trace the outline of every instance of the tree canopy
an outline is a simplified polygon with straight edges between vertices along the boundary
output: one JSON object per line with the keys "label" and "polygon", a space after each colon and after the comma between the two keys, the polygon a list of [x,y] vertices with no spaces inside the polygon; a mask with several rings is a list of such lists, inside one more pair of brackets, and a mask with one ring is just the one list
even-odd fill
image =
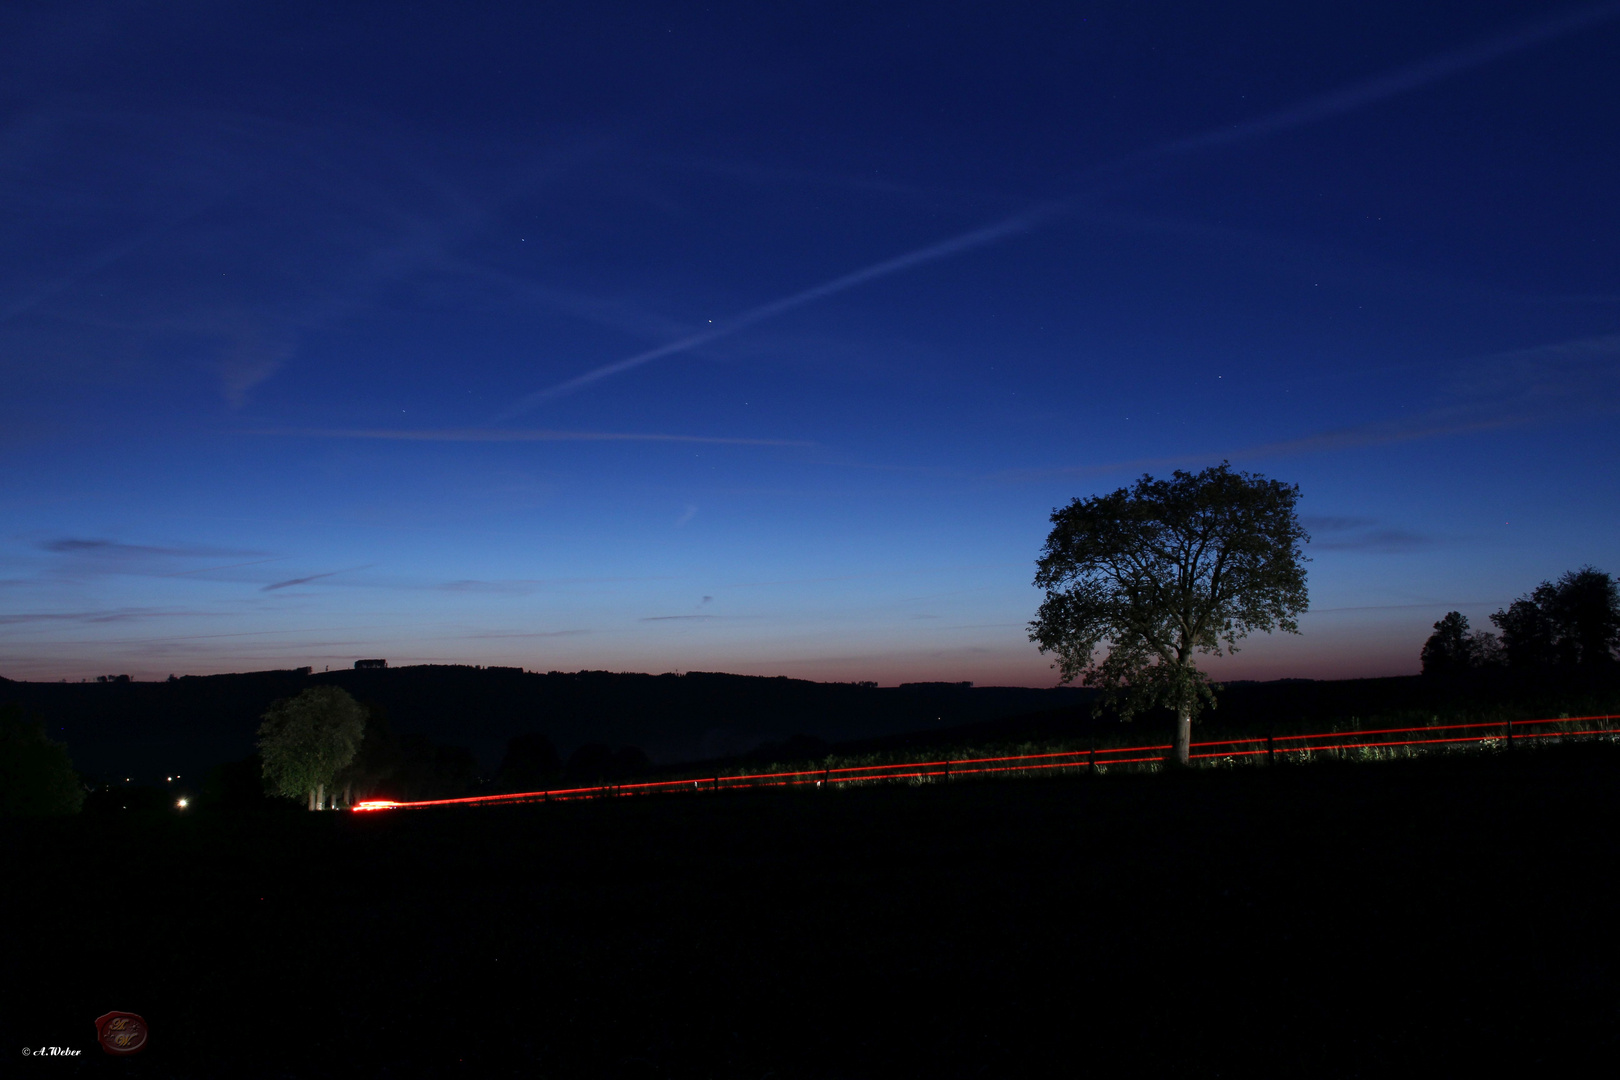
{"label": "tree canopy", "polygon": [[1425,643],[1421,651],[1422,673],[1426,676],[1448,677],[1461,675],[1485,667],[1491,667],[1500,663],[1501,645],[1495,635],[1482,631],[1471,632],[1467,617],[1453,610],[1433,625],[1434,632]]}
{"label": "tree canopy", "polygon": [[83,784],[73,769],[65,746],[48,738],[41,722],[26,720],[19,705],[0,706],[0,814],[20,816],[70,814],[80,811],[85,795]]}
{"label": "tree canopy", "polygon": [[1236,651],[1236,642],[1255,630],[1298,632],[1297,617],[1308,604],[1302,544],[1310,539],[1295,515],[1299,487],[1234,470],[1226,462],[1195,474],[1177,470],[1168,481],[1144,475],[1134,486],[1088,499],[1076,499],[1051,514],[1052,528],[1038,562],[1035,584],[1047,592],[1028,635],[1043,653],[1053,652],[1064,683],[1076,679],[1107,691],[1105,699],[1126,715],[1161,704],[1176,710],[1175,755],[1183,763],[1187,760],[1192,718],[1214,698],[1206,677],[1196,666],[1195,655]]}
{"label": "tree canopy", "polygon": [[310,809],[324,808],[326,791],[337,776],[354,758],[363,738],[366,713],[350,694],[335,686],[310,687],[295,697],[275,702],[262,718],[258,744],[265,775],[279,794],[294,799],[307,799]]}
{"label": "tree canopy", "polygon": [[1607,671],[1616,664],[1616,650],[1620,645],[1620,592],[1610,575],[1588,566],[1564,574],[1556,582],[1544,581],[1535,589],[1490,617],[1501,633],[1501,648],[1508,667],[1523,672],[1556,670],[1591,672]]}

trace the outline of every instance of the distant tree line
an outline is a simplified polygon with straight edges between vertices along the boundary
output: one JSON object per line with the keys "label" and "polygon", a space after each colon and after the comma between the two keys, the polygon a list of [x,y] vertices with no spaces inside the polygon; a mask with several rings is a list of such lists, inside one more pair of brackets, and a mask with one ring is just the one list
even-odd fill
{"label": "distant tree line", "polygon": [[1567,573],[1555,581],[1543,581],[1537,588],[1489,616],[1498,633],[1471,630],[1467,617],[1453,610],[1434,624],[1434,631],[1421,650],[1422,669],[1424,676],[1447,677],[1488,670],[1504,670],[1530,677],[1553,675],[1605,675],[1620,670],[1620,590],[1609,574],[1588,566]]}

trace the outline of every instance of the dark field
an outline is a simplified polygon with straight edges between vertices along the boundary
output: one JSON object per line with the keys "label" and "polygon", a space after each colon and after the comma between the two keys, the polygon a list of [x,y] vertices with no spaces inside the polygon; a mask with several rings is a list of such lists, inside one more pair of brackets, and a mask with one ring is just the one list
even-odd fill
{"label": "dark field", "polygon": [[[1400,762],[793,793],[738,793],[561,805],[366,814],[88,815],[5,825],[7,1002],[0,1020],[15,1075],[243,1076],[874,1077],[1146,1072],[1176,1075],[1458,1075],[1474,1068],[1606,1072],[1620,1047],[1620,934],[1615,925],[1620,753],[1603,745]],[[154,1033],[148,1050],[124,1062],[102,1057],[90,1022],[113,1008],[143,1013]],[[79,1047],[79,1059],[20,1060],[21,1046]]]}

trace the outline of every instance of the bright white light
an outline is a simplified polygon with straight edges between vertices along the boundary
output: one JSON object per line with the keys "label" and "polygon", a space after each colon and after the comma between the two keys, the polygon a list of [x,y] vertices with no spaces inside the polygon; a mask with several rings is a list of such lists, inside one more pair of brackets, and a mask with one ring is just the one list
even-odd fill
{"label": "bright white light", "polygon": [[180,809],[185,809],[188,804],[188,800],[185,798],[180,798],[177,802],[177,807]]}

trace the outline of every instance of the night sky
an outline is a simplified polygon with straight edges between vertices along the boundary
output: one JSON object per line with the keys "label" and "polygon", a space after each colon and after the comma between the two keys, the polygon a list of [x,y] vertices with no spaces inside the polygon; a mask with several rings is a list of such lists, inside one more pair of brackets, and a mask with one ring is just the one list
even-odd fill
{"label": "night sky", "polygon": [[9,3],[0,9],[0,676],[48,680],[350,665],[355,658],[643,671],[716,670],[822,679],[1048,685],[1057,677],[1025,635],[1040,595],[1030,582],[1053,507],[1175,469],[1231,463],[1302,487],[1313,602],[1301,636],[1260,637],[1210,669],[1225,679],[1411,674],[1432,622],[1456,608],[1487,629],[1489,611],[1583,563],[1620,573],[1620,198],[1620,8],[1537,3],[241,4],[207,3]]}

